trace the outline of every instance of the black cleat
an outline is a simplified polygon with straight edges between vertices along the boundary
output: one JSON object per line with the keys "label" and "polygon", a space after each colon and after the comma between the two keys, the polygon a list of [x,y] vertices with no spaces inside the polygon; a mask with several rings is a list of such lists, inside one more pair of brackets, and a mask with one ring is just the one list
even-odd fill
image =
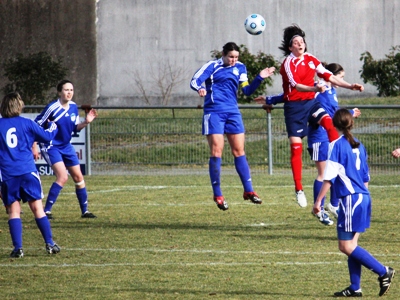
{"label": "black cleat", "polygon": [[50,211],[46,211],[45,213],[48,219],[51,220],[53,219],[53,216],[51,212]]}
{"label": "black cleat", "polygon": [[48,254],[56,254],[60,252],[61,250],[59,246],[55,243],[53,244],[55,245],[46,244],[46,250]]}
{"label": "black cleat", "polygon": [[97,218],[94,214],[88,211],[85,212],[85,213],[80,216],[83,218]]}
{"label": "black cleat", "polygon": [[11,252],[10,257],[13,258],[22,258],[24,255],[22,248],[16,250],[15,249]]}
{"label": "black cleat", "polygon": [[214,198],[214,202],[216,203],[218,208],[225,211],[226,210],[228,210],[228,205],[223,196],[215,196]]}
{"label": "black cleat", "polygon": [[385,295],[388,291],[391,285],[391,282],[394,277],[395,273],[395,271],[394,269],[390,267],[386,267],[387,271],[386,274],[381,277],[378,277],[378,280],[380,284],[380,289],[379,296],[381,296]]}
{"label": "black cleat", "polygon": [[262,204],[262,201],[256,193],[257,192],[244,192],[243,196],[244,200],[250,200],[252,203],[257,204]]}
{"label": "black cleat", "polygon": [[334,297],[362,297],[362,293],[361,289],[357,291],[354,291],[349,287],[339,292],[335,292],[334,295]]}

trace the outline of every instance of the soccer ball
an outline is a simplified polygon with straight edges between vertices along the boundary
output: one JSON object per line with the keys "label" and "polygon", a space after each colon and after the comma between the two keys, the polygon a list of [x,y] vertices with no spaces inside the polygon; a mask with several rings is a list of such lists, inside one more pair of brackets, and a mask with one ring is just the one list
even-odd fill
{"label": "soccer ball", "polygon": [[258,35],[262,33],[265,29],[265,25],[266,25],[264,18],[261,15],[257,14],[250,14],[246,19],[244,23],[245,28],[247,32],[253,35]]}

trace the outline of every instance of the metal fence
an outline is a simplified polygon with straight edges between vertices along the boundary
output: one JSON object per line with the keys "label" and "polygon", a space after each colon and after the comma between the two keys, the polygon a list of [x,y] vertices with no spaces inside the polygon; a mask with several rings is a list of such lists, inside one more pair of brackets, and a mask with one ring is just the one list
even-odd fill
{"label": "metal fence", "polygon": [[[205,137],[201,135],[202,111],[195,107],[95,107],[100,111],[99,116],[90,126],[90,174],[145,174],[152,173],[169,174],[204,173],[208,172],[209,149]],[[283,116],[283,110],[278,108],[271,114],[267,114],[258,106],[240,106],[246,130],[246,154],[253,173],[263,173],[276,174],[284,172],[290,172],[290,151]],[[353,133],[367,148],[371,172],[383,174],[398,174],[400,170],[399,161],[392,158],[391,153],[395,148],[400,147],[400,121],[398,116],[390,117],[392,111],[400,112],[400,106],[368,106],[359,106],[364,115],[356,120]],[[223,170],[234,172],[233,158],[230,152],[229,144],[226,142],[222,160]],[[303,139],[303,172],[315,172],[315,167],[306,150],[307,146],[307,138]],[[378,111],[383,112],[379,118],[365,112]],[[156,109],[158,113],[156,117],[153,113]],[[135,113],[140,110],[140,117]]]}

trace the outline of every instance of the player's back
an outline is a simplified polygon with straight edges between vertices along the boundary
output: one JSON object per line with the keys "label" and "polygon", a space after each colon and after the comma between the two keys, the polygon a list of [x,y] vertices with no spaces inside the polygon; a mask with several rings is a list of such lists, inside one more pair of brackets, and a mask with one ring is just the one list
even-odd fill
{"label": "player's back", "polygon": [[31,131],[30,127],[35,125],[32,120],[17,116],[19,117],[5,118],[0,118],[0,151],[2,154],[0,161],[0,166],[3,180],[6,180],[11,177],[17,176],[36,171],[36,167],[34,162],[31,148],[35,138]]}

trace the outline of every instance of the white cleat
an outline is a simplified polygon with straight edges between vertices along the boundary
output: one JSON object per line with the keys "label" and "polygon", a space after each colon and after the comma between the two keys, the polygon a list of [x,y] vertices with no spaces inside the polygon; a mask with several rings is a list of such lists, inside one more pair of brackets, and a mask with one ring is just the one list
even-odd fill
{"label": "white cleat", "polygon": [[331,204],[330,202],[327,206],[327,209],[329,212],[330,213],[337,219],[338,217],[338,213],[339,207],[336,207],[332,205]]}
{"label": "white cleat", "polygon": [[296,197],[298,205],[303,208],[307,206],[307,201],[304,191],[300,190],[296,192]]}

